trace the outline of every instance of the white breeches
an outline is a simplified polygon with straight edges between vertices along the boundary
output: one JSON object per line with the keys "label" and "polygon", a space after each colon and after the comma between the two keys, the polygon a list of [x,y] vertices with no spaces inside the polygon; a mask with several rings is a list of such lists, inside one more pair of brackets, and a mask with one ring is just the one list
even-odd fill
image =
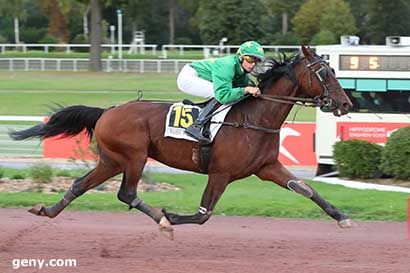
{"label": "white breeches", "polygon": [[195,69],[188,64],[186,64],[182,69],[179,74],[177,78],[177,85],[179,89],[183,92],[191,95],[203,97],[208,98],[214,97],[213,83],[209,81],[203,79],[199,77]]}

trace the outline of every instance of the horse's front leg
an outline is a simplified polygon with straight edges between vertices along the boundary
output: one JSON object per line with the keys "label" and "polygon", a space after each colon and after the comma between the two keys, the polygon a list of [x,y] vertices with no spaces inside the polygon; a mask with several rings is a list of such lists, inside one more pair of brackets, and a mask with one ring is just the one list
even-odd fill
{"label": "horse's front leg", "polygon": [[302,180],[297,178],[283,166],[280,162],[276,161],[276,162],[265,166],[260,169],[256,174],[260,179],[272,181],[281,186],[302,195],[303,196],[310,199],[314,202],[326,212],[329,216],[338,221],[339,226],[343,228],[349,227],[353,226],[348,216],[340,212],[340,210],[331,204],[322,197],[311,186],[307,184]]}
{"label": "horse's front leg", "polygon": [[203,193],[201,201],[200,206],[197,213],[192,215],[179,215],[175,213],[170,213],[163,209],[163,212],[172,225],[187,224],[202,224],[206,222],[211,216],[214,208],[224,191],[229,181],[229,175],[223,174],[211,174],[208,178],[208,183]]}

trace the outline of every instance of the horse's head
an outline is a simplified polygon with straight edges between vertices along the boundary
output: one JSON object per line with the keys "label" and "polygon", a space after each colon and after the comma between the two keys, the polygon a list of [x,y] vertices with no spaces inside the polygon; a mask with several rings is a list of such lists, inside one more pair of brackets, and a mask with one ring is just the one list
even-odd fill
{"label": "horse's head", "polygon": [[[337,80],[333,70],[330,67],[321,57],[317,55],[308,48],[302,46],[302,54],[298,54],[291,58],[287,58],[283,55],[279,60],[268,60],[258,69],[254,72],[258,76],[259,86],[267,96],[262,96],[262,98],[267,98],[274,101],[287,103],[298,104],[295,102],[306,103],[332,111],[335,116],[339,116],[347,114],[352,104],[350,100]],[[273,86],[280,81],[285,74],[293,83],[292,93],[288,92],[286,96],[283,96],[283,89]]]}
{"label": "horse's head", "polygon": [[299,87],[297,96],[298,95],[306,96],[312,98],[317,98],[321,109],[326,108],[331,111],[332,111],[335,116],[339,116],[347,114],[352,105],[350,100],[339,83],[335,75],[334,71],[323,59],[308,48],[302,45],[302,50],[304,57],[299,60],[295,65],[295,71]]}

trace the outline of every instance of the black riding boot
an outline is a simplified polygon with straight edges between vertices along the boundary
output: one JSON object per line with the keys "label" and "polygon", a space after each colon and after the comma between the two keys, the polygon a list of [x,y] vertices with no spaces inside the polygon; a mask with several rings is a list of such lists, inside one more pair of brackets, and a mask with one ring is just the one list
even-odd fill
{"label": "black riding boot", "polygon": [[215,99],[211,99],[206,105],[200,112],[198,117],[196,121],[190,126],[185,130],[185,133],[196,139],[202,144],[209,144],[210,142],[210,138],[204,136],[202,131],[203,127],[207,121],[211,118],[211,113],[220,105],[218,101]]}

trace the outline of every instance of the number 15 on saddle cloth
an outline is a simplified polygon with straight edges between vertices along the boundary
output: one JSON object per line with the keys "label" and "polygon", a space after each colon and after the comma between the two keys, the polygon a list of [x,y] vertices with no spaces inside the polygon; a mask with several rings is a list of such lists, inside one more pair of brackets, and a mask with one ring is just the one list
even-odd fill
{"label": "number 15 on saddle cloth", "polygon": [[[188,140],[198,142],[196,140],[185,133],[185,129],[192,125],[197,118],[201,109],[201,108],[195,105],[185,105],[181,102],[177,102],[179,103],[172,104],[170,108],[166,117],[165,131],[164,136],[169,137]],[[232,106],[223,105],[215,111],[216,115],[213,116],[211,120],[213,122],[222,122],[225,118]],[[210,129],[211,135],[211,142],[214,138],[222,125],[217,123],[211,123]]]}

